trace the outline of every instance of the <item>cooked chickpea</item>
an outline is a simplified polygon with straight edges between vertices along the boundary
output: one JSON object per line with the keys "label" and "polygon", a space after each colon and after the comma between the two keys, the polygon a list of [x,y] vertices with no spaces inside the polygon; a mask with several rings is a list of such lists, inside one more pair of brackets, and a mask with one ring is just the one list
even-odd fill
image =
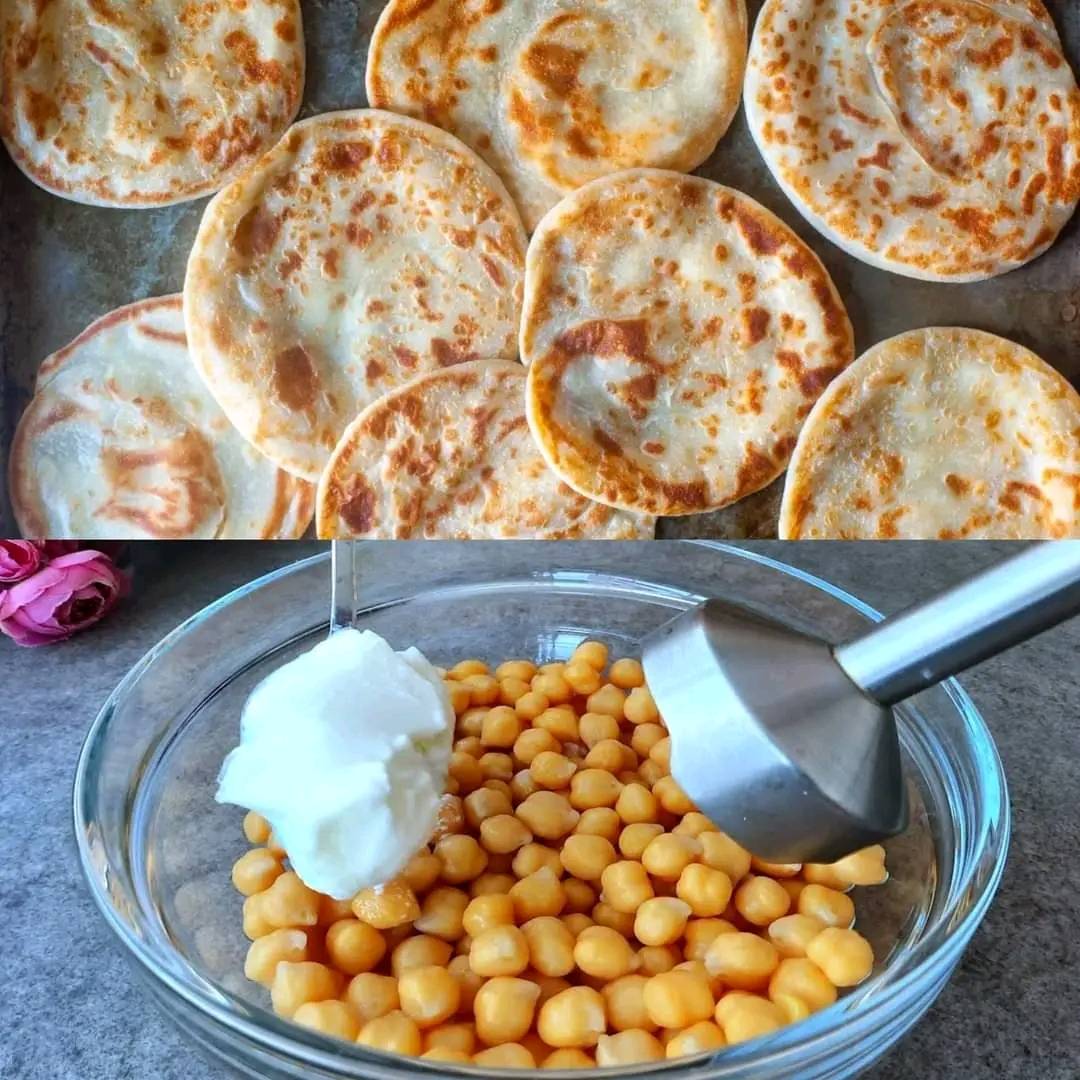
{"label": "cooked chickpea", "polygon": [[625,746],[617,739],[606,739],[597,743],[589,750],[583,762],[584,768],[605,770],[613,774],[621,770],[624,762],[624,754]]}
{"label": "cooked chickpea", "polygon": [[647,787],[639,783],[626,783],[620,793],[615,805],[615,809],[621,820],[627,824],[651,823],[656,821],[659,808],[658,800]]}
{"label": "cooked chickpea", "polygon": [[485,716],[482,725],[480,737],[483,744],[489,747],[512,747],[522,730],[522,720],[514,709],[506,705],[499,705],[490,709]]}
{"label": "cooked chickpea", "polygon": [[739,990],[763,989],[779,964],[780,957],[772,943],[756,934],[747,932],[719,934],[713,941],[705,954],[704,963],[709,975],[720,978],[727,986]]}
{"label": "cooked chickpea", "polygon": [[705,832],[715,831],[715,827],[706,816],[697,811],[693,811],[683,816],[679,823],[672,829],[673,833],[680,835],[687,835],[698,838]]}
{"label": "cooked chickpea", "polygon": [[283,928],[269,933],[254,940],[249,947],[245,958],[244,973],[247,978],[266,987],[272,984],[277,966],[282,961],[297,963],[308,959],[307,932],[294,928]]}
{"label": "cooked chickpea", "polygon": [[481,845],[486,851],[496,854],[509,854],[532,842],[532,834],[522,821],[511,813],[506,813],[491,817],[482,822],[479,827]]}
{"label": "cooked chickpea", "polygon": [[567,664],[562,673],[563,677],[577,695],[589,696],[602,686],[602,679],[599,671],[585,661],[577,660]]}
{"label": "cooked chickpea", "polygon": [[514,762],[511,755],[495,751],[489,751],[482,755],[478,760],[485,781],[494,779],[509,783],[514,774]]}
{"label": "cooked chickpea", "polygon": [[484,776],[478,760],[470,754],[460,751],[454,751],[451,755],[448,773],[449,777],[457,782],[460,792],[466,794],[480,787],[484,780]]}
{"label": "cooked chickpea", "polygon": [[475,995],[484,982],[484,977],[472,971],[469,955],[459,954],[452,958],[447,968],[458,981],[461,992],[461,998],[460,1011],[466,1015],[470,1012]]}
{"label": "cooked chickpea", "polygon": [[584,912],[571,912],[560,916],[560,920],[575,939],[582,931],[595,923],[588,913]]}
{"label": "cooked chickpea", "polygon": [[525,1047],[519,1043],[511,1042],[488,1048],[475,1054],[472,1059],[473,1063],[493,1068],[533,1069],[537,1066],[533,1054]]}
{"label": "cooked chickpea", "polygon": [[524,768],[515,773],[509,784],[510,793],[513,799],[519,802],[523,801],[538,789],[527,768]]}
{"label": "cooked chickpea", "polygon": [[637,1029],[629,1029],[610,1035],[600,1036],[597,1046],[596,1059],[597,1066],[606,1067],[633,1064],[642,1062],[662,1060],[665,1055],[664,1047],[656,1037],[648,1031]]}
{"label": "cooked chickpea", "polygon": [[769,939],[773,944],[782,958],[805,957],[807,944],[825,928],[825,924],[815,917],[794,913],[776,920],[769,925],[767,932]]}
{"label": "cooked chickpea", "polygon": [[618,719],[608,714],[587,712],[581,716],[579,723],[579,733],[581,740],[587,747],[592,748],[599,743],[611,740],[619,740],[620,730]]}
{"label": "cooked chickpea", "polygon": [[269,851],[283,858],[285,857],[286,853],[285,849],[278,839],[272,829],[270,834],[267,838],[265,845]]}
{"label": "cooked chickpea", "polygon": [[340,973],[323,964],[310,961],[292,962],[280,959],[275,968],[270,989],[273,1008],[277,1014],[289,1019],[303,1003],[337,998],[342,990],[343,978]]}
{"label": "cooked chickpea", "polygon": [[770,980],[768,990],[769,997],[776,1003],[778,996],[789,995],[804,1001],[813,1013],[834,1004],[837,998],[836,988],[817,964],[806,958],[786,958],[781,961]]}
{"label": "cooked chickpea", "polygon": [[776,881],[766,876],[751,876],[740,884],[734,894],[734,905],[739,914],[753,925],[763,927],[785,915],[790,908],[791,900],[785,889]]}
{"label": "cooked chickpea", "polygon": [[599,641],[587,640],[579,644],[572,655],[572,661],[583,661],[599,671],[603,670],[607,663],[608,657],[608,647]]}
{"label": "cooked chickpea", "polygon": [[454,680],[446,680],[445,684],[451,705],[456,717],[460,717],[470,706],[471,696],[469,688],[461,683]]}
{"label": "cooked chickpea", "polygon": [[569,987],[547,1000],[540,1008],[537,1025],[539,1035],[547,1045],[557,1048],[583,1048],[595,1046],[599,1037],[606,1032],[606,1018],[604,1000],[598,991],[586,986]]}
{"label": "cooked chickpea", "polygon": [[874,959],[872,948],[867,940],[855,930],[842,927],[827,927],[807,944],[807,957],[817,965],[832,984],[839,987],[848,987],[856,985],[866,979],[873,971]]}
{"label": "cooked chickpea", "polygon": [[644,990],[644,1003],[653,1023],[661,1027],[672,1028],[684,1028],[712,1017],[714,1009],[713,997],[707,978],[694,971],[673,969],[650,978]]}
{"label": "cooked chickpea", "polygon": [[587,768],[576,773],[572,779],[569,800],[572,807],[578,810],[583,810],[595,807],[614,807],[623,786],[618,779],[605,769]]}
{"label": "cooked chickpea", "polygon": [[[533,722],[535,728],[547,731],[562,744],[575,743],[579,737],[578,720],[577,715],[571,706],[561,705],[550,707],[542,712]],[[565,747],[564,752],[569,756],[571,752],[569,747]]]}
{"label": "cooked chickpea", "polygon": [[888,872],[885,865],[886,852],[882,845],[873,845],[850,854],[831,865],[835,874],[848,885],[869,886],[883,884],[888,878]]}
{"label": "cooked chickpea", "polygon": [[682,816],[694,811],[695,807],[689,798],[672,776],[668,775],[657,780],[653,787],[653,793],[659,801],[663,809],[670,813]]}
{"label": "cooked chickpea", "polygon": [[249,906],[251,910],[250,928],[262,928],[263,933],[253,936],[261,936],[273,929],[312,926],[317,924],[319,916],[319,895],[305,885],[293,871],[286,871],[278,875],[267,889],[249,896],[244,904],[246,924]]}
{"label": "cooked chickpea", "polygon": [[515,710],[522,719],[531,722],[548,709],[551,703],[546,695],[534,689],[530,689],[527,693],[518,698],[514,705]]}
{"label": "cooked chickpea", "polygon": [[634,924],[634,934],[641,943],[648,946],[668,945],[676,941],[682,936],[692,909],[689,904],[680,899],[668,897],[656,897],[643,902],[636,912]]}
{"label": "cooked chickpea", "polygon": [[387,945],[381,933],[369,925],[354,918],[346,918],[336,922],[327,929],[325,944],[327,956],[331,964],[346,975],[353,976],[373,970],[386,954]]}
{"label": "cooked chickpea", "polygon": [[525,680],[513,677],[499,678],[499,696],[498,701],[500,705],[513,707],[519,699],[531,691],[531,680]]}
{"label": "cooked chickpea", "polygon": [[253,845],[264,845],[271,835],[271,824],[261,815],[254,811],[248,811],[243,820],[242,827],[245,838]]}
{"label": "cooked chickpea", "polygon": [[604,899],[617,911],[631,914],[635,913],[640,905],[654,896],[654,889],[643,863],[631,860],[620,860],[609,865],[602,873],[601,882]]}
{"label": "cooked chickpea", "polygon": [[349,983],[345,993],[345,999],[361,1024],[399,1009],[400,1005],[396,979],[392,977],[368,972],[357,975]]}
{"label": "cooked chickpea", "polygon": [[651,790],[660,779],[666,775],[666,771],[661,766],[651,759],[646,759],[639,767],[637,771],[638,780]]}
{"label": "cooked chickpea", "polygon": [[639,974],[627,974],[605,984],[600,990],[604,998],[609,1026],[618,1031],[637,1029],[649,1031],[655,1030],[656,1026],[649,1015],[644,1003],[644,988],[648,981],[647,976]]}
{"label": "cooked chickpea", "polygon": [[472,835],[464,834],[454,834],[443,838],[435,845],[434,853],[439,859],[442,865],[441,875],[443,880],[450,884],[459,884],[474,879],[484,872],[488,863],[488,854]]}
{"label": "cooked chickpea", "polygon": [[615,850],[611,842],[602,836],[585,834],[575,834],[566,838],[559,853],[562,865],[573,877],[587,882],[600,880],[604,870],[616,860]]}
{"label": "cooked chickpea", "polygon": [[519,975],[529,964],[529,950],[527,940],[521,930],[512,925],[498,925],[484,931],[473,938],[469,955],[469,963],[475,973],[482,976],[496,976]]}
{"label": "cooked chickpea", "polygon": [[729,1044],[734,1044],[756,1038],[778,1030],[785,1022],[785,1015],[779,1007],[767,999],[754,994],[739,992],[732,992],[725,995],[717,1005],[715,1018]]}
{"label": "cooked chickpea", "polygon": [[440,1047],[436,1046],[424,1051],[420,1056],[421,1059],[446,1063],[472,1063],[472,1055],[466,1052],[447,1047]]}
{"label": "cooked chickpea", "polygon": [[532,691],[544,695],[552,705],[563,705],[568,703],[573,699],[574,691],[563,675],[557,672],[541,672],[535,676],[531,682]]}
{"label": "cooked chickpea", "polygon": [[558,1069],[567,1070],[571,1069],[592,1068],[595,1063],[593,1059],[581,1049],[573,1048],[562,1048],[554,1051],[543,1060],[540,1067],[545,1070],[549,1069],[553,1070]]}
{"label": "cooked chickpea", "polygon": [[624,717],[624,706],[628,696],[625,691],[611,683],[607,683],[588,696],[586,705],[588,713],[598,713],[608,715],[619,721]]}
{"label": "cooked chickpea", "polygon": [[571,984],[566,978],[549,976],[530,972],[525,975],[537,985],[540,991],[537,1007],[541,1007],[546,1001],[565,990],[570,988]]}
{"label": "cooked chickpea", "polygon": [[533,758],[530,767],[530,773],[538,788],[553,790],[566,789],[578,767],[564,755],[553,751],[542,751]]}
{"label": "cooked chickpea", "polygon": [[476,1029],[472,1023],[464,1022],[454,1022],[434,1026],[426,1030],[424,1034],[424,1044],[427,1050],[437,1049],[446,1049],[471,1055],[475,1049],[476,1039]]}
{"label": "cooked chickpea", "polygon": [[355,1041],[359,1027],[356,1017],[344,1002],[336,1000],[314,1002],[307,1002],[298,1007],[292,1017],[294,1023],[304,1026],[323,1034],[350,1042]]}
{"label": "cooked chickpea", "polygon": [[574,833],[578,835],[591,835],[601,837],[613,844],[617,838],[622,825],[621,819],[612,807],[593,807],[582,812]]}
{"label": "cooked chickpea", "polygon": [[545,674],[561,674],[566,666],[566,661],[548,661],[538,666],[538,673]]}
{"label": "cooked chickpea", "polygon": [[478,829],[482,822],[493,816],[512,813],[513,808],[511,801],[503,792],[484,787],[480,787],[465,797],[463,801],[464,818],[473,829]]}
{"label": "cooked chickpea", "polygon": [[727,908],[732,897],[733,887],[731,880],[725,872],[700,864],[690,864],[684,868],[678,880],[675,894],[689,905],[693,914],[700,917],[715,917],[721,915]]}
{"label": "cooked chickpea", "polygon": [[265,891],[284,873],[281,857],[264,847],[257,847],[248,851],[237,859],[232,868],[232,882],[237,891],[246,897]]}
{"label": "cooked chickpea", "polygon": [[493,926],[512,925],[514,921],[514,907],[512,898],[506,894],[490,894],[469,899],[462,916],[463,928],[467,934],[474,938]]}
{"label": "cooked chickpea", "polygon": [[469,895],[474,898],[479,896],[493,894],[506,894],[517,880],[512,874],[488,872],[475,879],[469,886]]}
{"label": "cooked chickpea", "polygon": [[562,876],[563,868],[559,851],[539,843],[529,843],[520,848],[513,859],[512,868],[515,875],[519,878],[524,878],[545,867],[549,868],[558,876]]}
{"label": "cooked chickpea", "polygon": [[648,758],[653,746],[667,736],[666,730],[661,725],[654,723],[643,723],[636,726],[632,733],[630,745],[640,759]]}
{"label": "cooked chickpea", "polygon": [[802,863],[788,863],[790,864],[768,862],[752,855],[750,867],[758,873],[779,879],[796,877],[802,869]]}
{"label": "cooked chickpea", "polygon": [[641,686],[631,690],[624,703],[623,710],[626,720],[635,725],[656,723],[659,719],[659,713],[651,693],[646,686]]}
{"label": "cooked chickpea", "polygon": [[565,795],[555,792],[537,790],[516,807],[515,813],[529,828],[535,835],[547,840],[559,840],[571,832],[578,822],[579,815]]}
{"label": "cooked chickpea", "polygon": [[318,925],[323,926],[328,926],[342,919],[352,917],[351,898],[338,900],[320,893],[319,900],[319,916]]}
{"label": "cooked chickpea", "polygon": [[587,974],[607,980],[615,979],[633,971],[637,964],[635,952],[625,937],[616,930],[605,926],[597,925],[586,929],[578,936],[573,949],[573,959],[579,969]]}
{"label": "cooked chickpea", "polygon": [[559,918],[551,916],[538,916],[522,924],[521,929],[528,943],[531,967],[536,971],[547,976],[562,977],[572,971],[575,965],[574,953],[575,937]]}
{"label": "cooked chickpea", "polygon": [[673,945],[666,946],[646,946],[638,950],[639,969],[643,974],[651,976],[672,970],[684,959],[677,946]]}
{"label": "cooked chickpea", "polygon": [[663,768],[665,773],[670,771],[670,767],[671,745],[670,736],[666,736],[653,744],[649,752],[649,758]]}
{"label": "cooked chickpea", "polygon": [[422,1043],[419,1027],[413,1020],[400,1011],[394,1011],[382,1016],[371,1020],[364,1024],[357,1037],[358,1043],[377,1049],[410,1056],[417,1056],[421,1053]]}
{"label": "cooked chickpea", "polygon": [[665,831],[660,823],[646,822],[639,822],[627,825],[620,831],[618,839],[619,851],[626,859],[639,860],[650,842]]}
{"label": "cooked chickpea", "polygon": [[797,905],[799,913],[817,918],[828,927],[850,928],[855,917],[854,903],[848,896],[841,892],[818,885],[807,885],[799,894]]}
{"label": "cooked chickpea", "polygon": [[495,674],[498,679],[514,678],[527,681],[534,677],[537,672],[536,664],[528,660],[518,659],[501,662],[496,668]]}
{"label": "cooked chickpea", "polygon": [[702,847],[701,861],[712,868],[724,871],[733,883],[738,883],[749,873],[751,861],[750,853],[725,833],[718,831],[705,831],[696,836]]}
{"label": "cooked chickpea", "polygon": [[703,854],[702,844],[694,837],[670,833],[663,833],[654,838],[645,849],[641,857],[642,866],[655,877],[674,881],[678,880],[684,869]]}
{"label": "cooked chickpea", "polygon": [[633,934],[634,914],[630,912],[621,912],[606,902],[602,901],[594,906],[590,914],[592,919],[595,924],[608,927],[617,931],[625,937],[630,938]]}
{"label": "cooked chickpea", "polygon": [[785,889],[791,901],[791,908],[797,910],[798,899],[807,883],[800,878],[779,879],[779,884]]}
{"label": "cooked chickpea", "polygon": [[484,745],[481,739],[477,736],[465,736],[455,740],[452,747],[453,752],[465,753],[475,758],[479,758],[484,752]]}
{"label": "cooked chickpea", "polygon": [[510,890],[509,895],[514,905],[516,918],[520,924],[532,918],[545,915],[554,916],[560,914],[566,902],[566,895],[558,876],[551,868],[544,866],[535,872],[519,880]]}
{"label": "cooked chickpea", "polygon": [[722,1048],[726,1045],[726,1040],[720,1028],[716,1023],[706,1020],[697,1023],[674,1035],[665,1045],[666,1057],[670,1059],[684,1056],[688,1056]]}
{"label": "cooked chickpea", "polygon": [[419,918],[413,922],[414,928],[424,933],[452,942],[459,940],[464,934],[463,917],[470,898],[459,889],[451,887],[440,887],[435,889],[425,897]]}
{"label": "cooked chickpea", "polygon": [[640,661],[629,658],[619,658],[613,662],[609,671],[609,679],[612,684],[622,689],[630,690],[644,685],[644,673]]}
{"label": "cooked chickpea", "polygon": [[489,674],[472,674],[458,681],[469,690],[470,702],[473,707],[489,706],[493,705],[498,701],[499,693],[499,681]]}
{"label": "cooked chickpea", "polygon": [[399,981],[404,972],[416,967],[445,966],[449,961],[453,952],[451,944],[438,938],[428,935],[420,934],[407,937],[393,948],[391,954],[391,971]]}
{"label": "cooked chickpea", "polygon": [[477,993],[473,1005],[477,1035],[485,1043],[492,1045],[518,1042],[530,1031],[541,988],[527,979],[508,977],[496,977],[487,981]]}
{"label": "cooked chickpea", "polygon": [[458,662],[447,673],[449,678],[456,680],[464,680],[473,675],[489,675],[490,669],[486,663],[478,659],[470,658]]}
{"label": "cooked chickpea", "polygon": [[707,917],[691,919],[688,923],[684,932],[684,950],[686,959],[703,962],[706,954],[713,941],[722,933],[736,933],[736,926],[724,919]]}
{"label": "cooked chickpea", "polygon": [[437,1025],[448,1019],[458,1010],[461,995],[460,986],[454,975],[444,966],[432,965],[407,969],[399,974],[398,989],[402,1011],[421,1028]]}

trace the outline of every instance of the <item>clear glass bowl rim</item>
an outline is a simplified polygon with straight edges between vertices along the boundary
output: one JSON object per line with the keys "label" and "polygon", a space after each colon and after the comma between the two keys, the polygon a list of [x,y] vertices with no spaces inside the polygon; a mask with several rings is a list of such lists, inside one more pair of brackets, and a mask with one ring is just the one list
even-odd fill
{"label": "clear glass bowl rim", "polygon": [[[986,802],[966,863],[951,885],[949,898],[931,928],[890,967],[846,995],[838,1003],[768,1037],[724,1050],[724,1059],[741,1067],[765,1067],[779,1058],[808,1053],[837,1038],[856,1018],[864,1032],[890,1019],[890,1006],[947,976],[989,908],[1004,871],[1011,827],[1007,782],[994,740],[973,701],[955,678],[940,685],[962,719],[980,764],[979,779]],[[275,1054],[340,1075],[392,1080],[411,1073],[436,1077],[447,1065],[346,1046],[329,1052],[325,1038],[270,1015],[259,1023],[237,1014],[195,981],[183,979],[158,959],[158,952],[133,931],[100,886],[86,838],[93,808],[87,779],[93,770],[97,747],[115,708],[148,667],[180,638],[228,605],[261,588],[330,559],[328,550],[288,564],[228,592],[183,621],[152,647],[124,675],[97,714],[85,738],[77,760],[72,799],[74,832],[81,870],[100,914],[145,975],[208,1019]],[[851,608],[873,623],[885,617],[854,595],[818,576],[754,550],[709,540],[681,541],[738,559],[744,559],[812,586]],[[594,1068],[604,1074],[624,1076],[658,1072],[705,1080],[714,1075],[709,1056],[632,1067]],[[495,1075],[482,1067],[455,1064],[449,1072],[464,1076]],[[973,880],[989,854],[993,859],[992,869],[972,892]],[[553,1080],[580,1076],[580,1071],[552,1070]],[[959,921],[955,917],[961,899],[968,905]],[[367,1072],[343,1070],[360,1065]]]}

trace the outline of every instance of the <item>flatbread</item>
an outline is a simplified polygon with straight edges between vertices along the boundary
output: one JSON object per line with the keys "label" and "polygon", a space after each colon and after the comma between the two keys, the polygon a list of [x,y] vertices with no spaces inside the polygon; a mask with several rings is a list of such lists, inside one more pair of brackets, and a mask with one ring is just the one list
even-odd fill
{"label": "flatbread", "polygon": [[371,105],[420,117],[451,131],[484,157],[501,176],[516,201],[530,231],[562,195],[604,174],[641,165],[690,171],[707,159],[729,126],[739,103],[747,48],[747,18],[744,0],[390,0],[375,30],[368,57],[367,90]]}
{"label": "flatbread", "polygon": [[656,515],[685,515],[720,508],[766,486],[785,469],[801,422],[822,390],[854,357],[852,330],[840,298],[819,259],[786,225],[746,195],[704,179],[651,170],[634,170],[598,180],[567,197],[541,223],[529,248],[520,354],[530,366],[526,416],[547,462],[572,488],[609,505]]}
{"label": "flatbread", "polygon": [[614,510],[580,496],[561,483],[547,467],[531,439],[524,416],[525,371],[520,364],[501,361],[475,361],[418,377],[368,407],[346,431],[330,462],[318,489],[317,528],[319,538],[425,538],[644,539],[653,537],[655,520]]}
{"label": "flatbread", "polygon": [[1080,537],[1080,397],[1065,378],[1031,352],[1010,341],[982,331],[958,328],[930,328],[907,332],[874,346],[833,382],[812,411],[801,433],[787,476],[779,527],[780,539],[836,538],[1003,539]]}
{"label": "flatbread", "polygon": [[807,0],[766,0],[754,32],[744,89],[749,127],[774,177],[808,221],[847,252],[869,264],[910,277],[955,282],[979,280],[1009,271],[1040,255],[1054,240],[1080,200],[1080,94],[1050,17],[1040,0]]}
{"label": "flatbread", "polygon": [[10,458],[10,492],[17,523],[24,536],[39,538],[178,539],[296,539],[304,533],[313,515],[314,488],[278,469],[237,434],[197,375],[186,348],[181,297],[173,296],[132,303],[96,321],[66,347],[45,360],[39,370],[36,393],[17,427]]}
{"label": "flatbread", "polygon": [[36,183],[59,196],[91,205],[127,207],[157,206],[193,199],[214,191],[241,173],[280,137],[299,109],[304,81],[304,44],[299,0],[246,0],[242,3],[160,0],[121,3],[116,0],[10,0],[4,4],[0,38],[0,133],[17,165]]}
{"label": "flatbread", "polygon": [[360,110],[326,114],[298,123],[255,169],[220,193],[207,208],[189,260],[183,298],[192,353],[208,386],[239,431],[283,468],[315,482],[346,426],[371,402],[419,373],[482,356],[515,356],[526,237],[516,210],[497,176],[455,137],[417,120],[382,112]]}

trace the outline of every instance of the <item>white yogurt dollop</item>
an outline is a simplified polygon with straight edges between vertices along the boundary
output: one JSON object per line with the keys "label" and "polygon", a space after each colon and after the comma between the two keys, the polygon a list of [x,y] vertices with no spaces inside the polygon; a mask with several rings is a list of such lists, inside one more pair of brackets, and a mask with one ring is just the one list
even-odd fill
{"label": "white yogurt dollop", "polygon": [[392,879],[431,835],[446,783],[455,717],[442,678],[415,647],[399,653],[374,632],[343,629],[266,677],[249,696],[241,717],[241,744],[226,757],[219,778],[217,801],[255,810],[269,821],[297,874],[309,887],[337,899],[348,899],[361,889]]}

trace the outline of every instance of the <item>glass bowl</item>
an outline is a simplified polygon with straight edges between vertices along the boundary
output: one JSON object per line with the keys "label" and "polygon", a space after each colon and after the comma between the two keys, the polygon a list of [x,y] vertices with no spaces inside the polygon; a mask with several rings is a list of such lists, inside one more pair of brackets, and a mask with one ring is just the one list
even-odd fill
{"label": "glass bowl", "polygon": [[[402,1058],[331,1040],[275,1017],[263,988],[244,980],[240,900],[230,885],[230,865],[245,849],[239,809],[213,801],[219,763],[237,738],[240,709],[251,688],[272,669],[310,646],[328,631],[330,560],[326,554],[269,574],[210,605],[154,646],[117,687],[95,720],[79,758],[74,793],[74,820],[82,867],[96,903],[151,993],[168,1015],[216,1060],[249,1077],[387,1080],[441,1075],[494,1076],[504,1072]],[[603,639],[618,653],[635,655],[642,636],[707,595],[721,596],[836,642],[856,633],[878,613],[832,585],[746,549],[705,542],[620,544],[473,543],[367,543],[358,554],[363,596],[358,625],[376,630],[399,648],[415,643],[437,664],[472,656],[495,661],[520,655],[542,661],[565,658],[586,637]],[[944,986],[990,903],[1004,866],[1009,829],[1005,780],[989,733],[966,693],[952,680],[901,709],[900,736],[914,813],[910,830],[887,845],[891,879],[884,887],[854,890],[859,928],[872,940],[878,961],[873,977],[812,1018],[765,1038],[707,1055],[607,1071],[633,1077],[661,1072],[689,1080],[844,1077],[863,1071],[918,1020]]]}

